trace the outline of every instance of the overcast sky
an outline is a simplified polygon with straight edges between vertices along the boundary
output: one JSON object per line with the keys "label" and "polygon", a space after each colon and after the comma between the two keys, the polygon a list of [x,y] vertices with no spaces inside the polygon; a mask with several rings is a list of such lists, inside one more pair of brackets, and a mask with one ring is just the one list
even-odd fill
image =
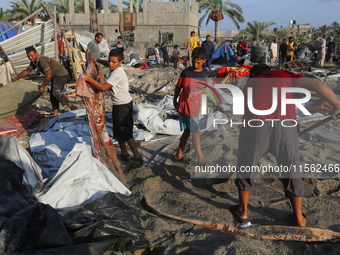
{"label": "overcast sky", "polygon": [[[277,24],[269,28],[284,26],[285,27],[289,25],[289,20],[296,20],[298,24],[304,24],[308,23],[314,27],[318,28],[320,26],[325,24],[329,25],[333,22],[336,21],[340,23],[340,0],[235,0],[232,2],[239,4],[243,11],[243,15],[246,21],[240,25],[243,30],[246,26],[247,22],[252,22],[256,20],[263,22],[266,21],[273,21]],[[221,23],[219,27],[220,30],[237,30],[236,26],[226,17]],[[0,0],[0,6],[5,9],[9,8],[11,0]],[[214,22],[210,21],[206,27],[205,25],[205,21],[202,30],[214,30]],[[113,3],[117,4],[118,0],[112,0]]]}

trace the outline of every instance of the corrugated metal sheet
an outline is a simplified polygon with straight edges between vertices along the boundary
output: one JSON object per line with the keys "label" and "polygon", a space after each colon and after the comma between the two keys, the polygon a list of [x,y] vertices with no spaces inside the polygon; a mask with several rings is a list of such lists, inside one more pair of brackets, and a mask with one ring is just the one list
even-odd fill
{"label": "corrugated metal sheet", "polygon": [[[8,56],[9,59],[16,73],[18,74],[27,68],[30,62],[30,61],[27,57],[26,51],[21,51],[21,52],[14,54]],[[36,47],[36,49],[40,55],[42,55],[50,58],[55,59],[55,46],[54,42],[51,42],[38,47]]]}
{"label": "corrugated metal sheet", "polygon": [[39,43],[46,42],[50,41],[53,36],[54,38],[54,25],[52,21],[48,21],[48,22],[42,24],[19,34],[4,41],[0,43],[1,46],[4,51],[7,55],[17,51],[19,51],[27,47],[35,45]]}

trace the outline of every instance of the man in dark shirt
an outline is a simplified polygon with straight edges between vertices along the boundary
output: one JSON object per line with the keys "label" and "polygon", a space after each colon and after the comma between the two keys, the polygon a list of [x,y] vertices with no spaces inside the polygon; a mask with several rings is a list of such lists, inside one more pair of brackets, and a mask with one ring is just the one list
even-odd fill
{"label": "man in dark shirt", "polygon": [[75,110],[78,108],[72,104],[66,97],[62,92],[66,83],[68,79],[68,73],[66,69],[57,61],[44,56],[40,56],[33,46],[26,48],[27,56],[31,62],[29,66],[16,77],[12,79],[12,83],[13,82],[28,75],[32,70],[37,69],[45,75],[45,79],[39,90],[40,93],[44,93],[46,85],[51,81],[51,88],[50,97],[53,110],[53,117],[58,115],[59,105],[59,101],[63,106],[65,105],[69,106],[71,110]]}
{"label": "man in dark shirt", "polygon": [[126,46],[124,42],[122,42],[122,37],[120,36],[117,37],[118,41],[116,45],[117,49],[120,49],[122,52],[124,56],[127,47]]}
{"label": "man in dark shirt", "polygon": [[333,37],[330,37],[330,41],[328,43],[327,47],[328,47],[329,63],[332,63],[333,57],[335,55],[336,49],[336,45],[334,41],[333,42]]}
{"label": "man in dark shirt", "polygon": [[287,50],[287,40],[285,39],[284,38],[279,48],[279,65],[284,64],[286,60]]}
{"label": "man in dark shirt", "polygon": [[169,67],[169,63],[170,61],[168,53],[168,48],[166,44],[164,43],[162,43],[160,50],[162,51],[163,55],[163,60],[164,66],[165,66]]}
{"label": "man in dark shirt", "polygon": [[213,42],[209,40],[211,39],[210,35],[207,35],[206,37],[206,41],[202,42],[202,47],[205,48],[205,49],[207,53],[206,59],[207,59],[203,66],[204,67],[208,68],[209,71],[211,63],[213,57],[215,57],[215,47]]}

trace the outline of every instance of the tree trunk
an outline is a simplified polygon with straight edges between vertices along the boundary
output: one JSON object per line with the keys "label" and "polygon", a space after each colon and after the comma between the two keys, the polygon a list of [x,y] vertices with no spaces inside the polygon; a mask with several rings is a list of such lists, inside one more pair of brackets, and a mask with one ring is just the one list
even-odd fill
{"label": "tree trunk", "polygon": [[215,45],[217,43],[218,37],[218,25],[219,21],[217,21],[219,20],[215,21]]}

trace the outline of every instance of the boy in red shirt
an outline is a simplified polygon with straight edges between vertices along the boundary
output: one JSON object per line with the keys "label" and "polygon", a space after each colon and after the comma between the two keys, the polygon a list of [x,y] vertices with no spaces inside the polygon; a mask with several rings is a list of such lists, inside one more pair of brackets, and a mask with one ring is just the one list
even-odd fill
{"label": "boy in red shirt", "polygon": [[[256,166],[261,157],[268,152],[277,158],[277,165],[288,166],[300,166],[300,155],[298,149],[298,127],[288,123],[296,121],[295,105],[291,104],[287,105],[285,114],[281,112],[281,94],[279,91],[277,101],[277,107],[275,111],[267,115],[260,115],[252,113],[245,102],[245,113],[243,119],[247,124],[249,120],[259,120],[259,125],[254,127],[256,121],[241,129],[239,137],[239,148],[237,168],[239,170],[243,167],[252,166]],[[330,102],[334,108],[332,115],[335,120],[340,111],[340,102],[334,93],[328,86],[317,79],[307,78],[301,75],[281,70],[272,71],[267,65],[262,64],[252,67],[250,74],[250,78],[243,90],[246,103],[248,100],[247,88],[253,88],[252,97],[254,110],[267,110],[271,108],[273,99],[272,92],[273,88],[279,89],[292,87],[303,88],[316,92]],[[292,206],[294,222],[296,226],[306,226],[306,220],[302,211],[302,197],[305,191],[299,171],[293,171],[283,174],[282,180],[285,191],[285,196],[289,198]],[[243,222],[247,221],[247,209],[250,192],[254,187],[254,173],[244,173],[238,172],[235,182],[239,192],[239,200],[240,204],[229,208],[232,213],[238,221]],[[292,99],[292,93],[287,93],[287,98]],[[281,125],[281,120],[286,120],[286,126]]]}
{"label": "boy in red shirt", "polygon": [[[198,164],[202,165],[206,164],[206,161],[202,154],[200,144],[199,110],[200,110],[202,90],[198,89],[205,86],[208,76],[208,71],[202,67],[206,60],[206,50],[201,47],[196,47],[192,53],[192,66],[182,71],[176,87],[174,96],[173,103],[179,114],[180,128],[184,131],[180,139],[179,146],[174,161],[179,161],[183,163],[189,163],[189,161],[183,157],[183,151],[189,139],[191,131],[193,133],[193,145],[198,158]],[[178,96],[180,96],[179,100],[177,103]]]}

